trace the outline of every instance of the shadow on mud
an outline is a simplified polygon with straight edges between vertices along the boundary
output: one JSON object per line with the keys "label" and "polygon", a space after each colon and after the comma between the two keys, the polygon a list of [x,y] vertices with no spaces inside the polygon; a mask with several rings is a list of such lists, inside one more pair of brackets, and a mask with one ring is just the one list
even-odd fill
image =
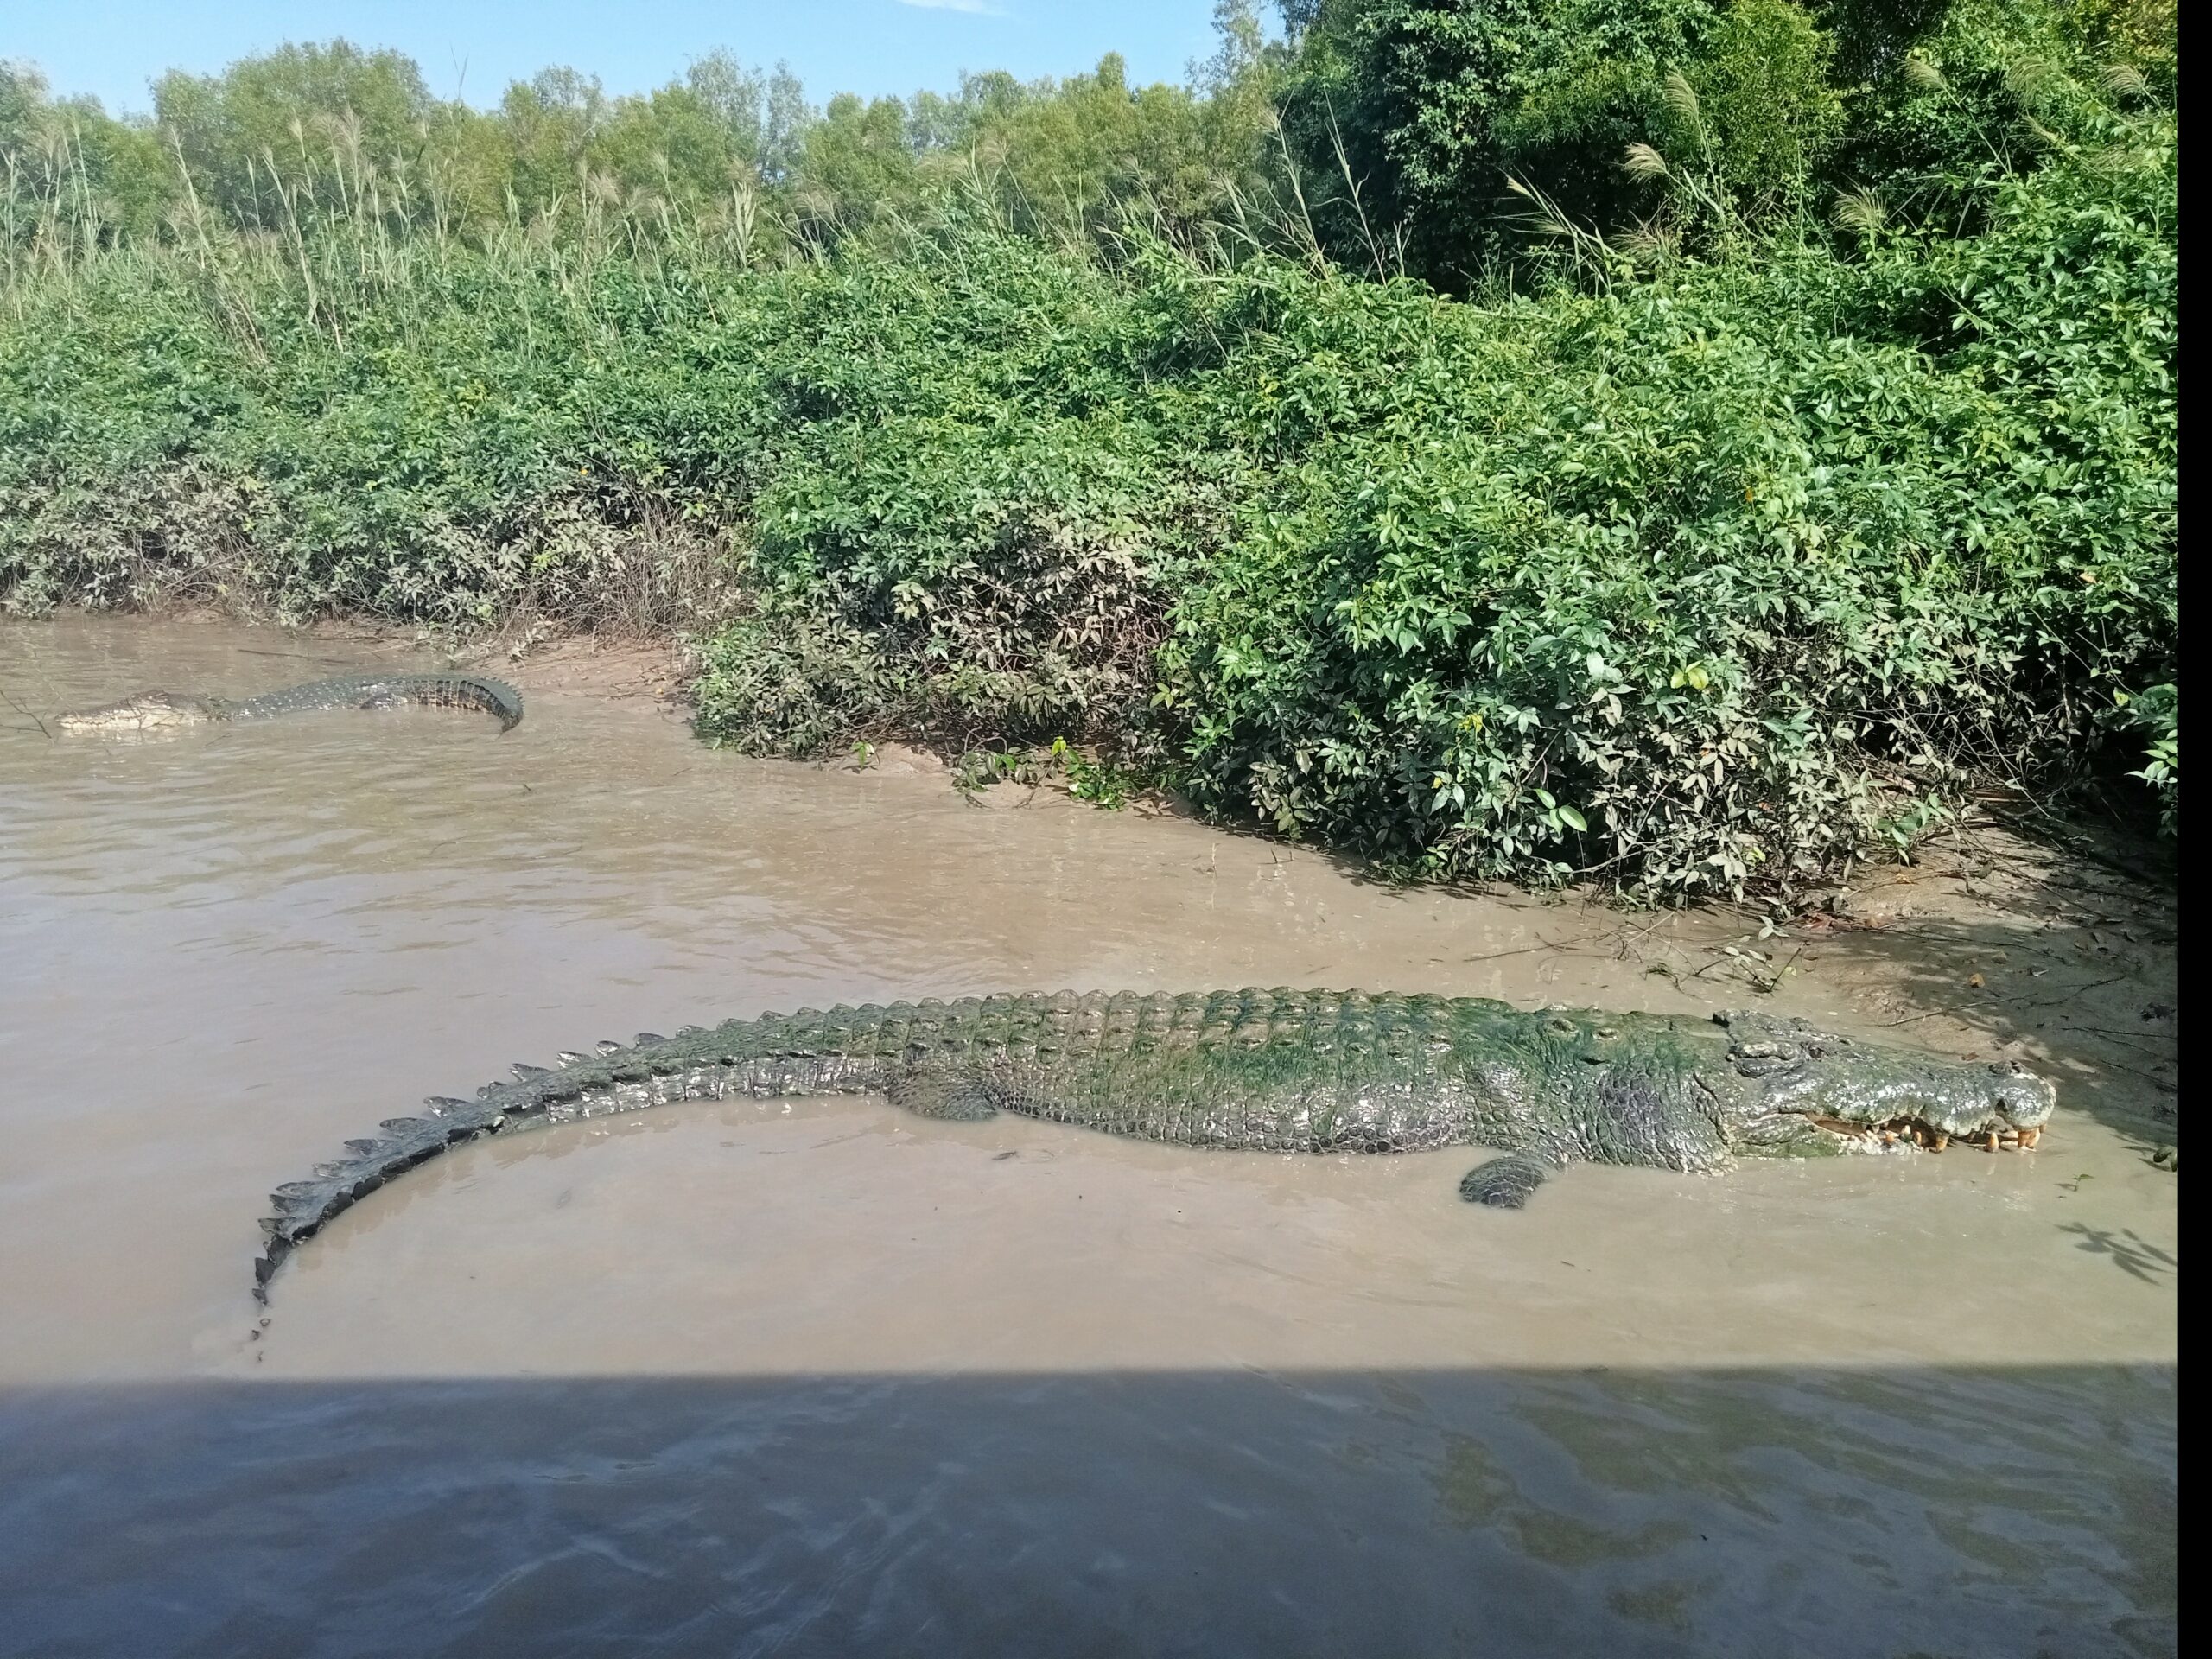
{"label": "shadow on mud", "polygon": [[27,1654],[2154,1654],[2177,1645],[2177,1376],[2169,1366],[1976,1370],[1116,1374],[155,1384],[16,1393],[0,1401],[0,1653]]}
{"label": "shadow on mud", "polygon": [[2177,1257],[2144,1239],[2129,1228],[2116,1231],[2076,1222],[2062,1225],[2060,1231],[2080,1236],[2077,1249],[2110,1258],[2116,1267],[2143,1283],[2153,1283],[2179,1269]]}

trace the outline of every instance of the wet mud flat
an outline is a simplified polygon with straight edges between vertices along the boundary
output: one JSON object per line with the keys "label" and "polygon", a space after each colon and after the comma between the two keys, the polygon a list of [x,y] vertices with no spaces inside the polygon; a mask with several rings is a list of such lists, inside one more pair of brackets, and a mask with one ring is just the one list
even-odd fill
{"label": "wet mud flat", "polygon": [[[0,628],[0,1652],[1478,1653],[2161,1654],[2176,1649],[2177,1180],[2145,1157],[2177,1137],[2174,912],[2158,892],[1999,837],[1932,849],[1917,869],[1864,872],[1822,916],[1764,937],[1756,914],[1636,915],[1572,899],[1390,891],[1310,850],[1002,789],[971,805],[918,759],[860,772],[740,760],[692,741],[652,663],[559,654],[503,668],[531,699],[513,734],[441,709],[342,714],[129,744],[52,741],[38,717],[151,685],[232,696],[395,658],[389,644],[219,625],[73,620]],[[1284,1159],[1135,1146],[1023,1120],[925,1124],[875,1101],[701,1103],[463,1149],[371,1197],[286,1268],[263,1332],[247,1292],[263,1194],[383,1120],[591,1039],[803,1005],[1064,986],[1180,989],[1236,983],[1363,986],[1681,1012],[1755,1005],[1961,1056],[2019,1057],[2059,1081],[2062,1112],[2036,1151],[1756,1164],[1717,1179],[1578,1167],[1514,1217],[1472,1211],[1452,1194],[1471,1155]]]}

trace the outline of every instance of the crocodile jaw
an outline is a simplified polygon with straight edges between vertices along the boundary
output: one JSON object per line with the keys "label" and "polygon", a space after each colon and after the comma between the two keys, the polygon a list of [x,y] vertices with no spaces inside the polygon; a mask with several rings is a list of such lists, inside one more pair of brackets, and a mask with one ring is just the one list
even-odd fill
{"label": "crocodile jaw", "polygon": [[1749,1094],[1754,1139],[1822,1150],[1919,1148],[1940,1152],[1955,1141],[1987,1151],[2032,1149],[2056,1106],[2053,1085],[2013,1062],[1956,1063],[1868,1046],[1802,1021],[1744,1012],[1718,1016],[1731,1029],[1730,1064]]}
{"label": "crocodile jaw", "polygon": [[203,700],[161,691],[151,691],[111,704],[60,715],[55,722],[62,731],[76,733],[143,733],[168,730],[206,722],[219,717],[213,705]]}
{"label": "crocodile jaw", "polygon": [[1952,1069],[1969,1079],[1967,1086],[1915,1089],[1908,1085],[1859,1101],[1836,1102],[1829,1110],[1782,1111],[1797,1117],[1810,1130],[1834,1141],[1838,1150],[1920,1149],[1940,1152],[1954,1142],[1991,1152],[2035,1148],[2055,1106],[2055,1091],[2050,1082],[1999,1062],[1975,1078],[1967,1066]]}

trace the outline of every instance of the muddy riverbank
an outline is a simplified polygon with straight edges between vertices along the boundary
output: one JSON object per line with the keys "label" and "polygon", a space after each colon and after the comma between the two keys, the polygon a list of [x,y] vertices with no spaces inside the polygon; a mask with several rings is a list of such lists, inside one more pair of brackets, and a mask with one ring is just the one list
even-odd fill
{"label": "muddy riverbank", "polygon": [[[0,1524],[35,1545],[0,1570],[0,1592],[24,1611],[0,1652],[636,1651],[1541,1651],[1552,1637],[1630,1652],[2161,1653],[2174,1646],[2177,1180],[2145,1156],[2177,1138],[2176,916],[2168,895],[1986,833],[1857,879],[1830,912],[1769,934],[1742,910],[1639,915],[1574,898],[1393,890],[1309,850],[1007,788],[971,803],[919,760],[858,772],[741,760],[691,740],[664,660],[564,648],[501,667],[531,699],[514,733],[445,710],[342,714],[122,744],[52,740],[41,717],[153,684],[232,696],[410,654],[392,641],[196,623],[76,619],[0,627]],[[1577,1168],[1516,1217],[1473,1212],[1452,1197],[1467,1155],[1290,1160],[1133,1146],[1020,1120],[926,1125],[873,1101],[694,1104],[463,1150],[357,1206],[288,1269],[259,1339],[246,1292],[262,1195],[382,1120],[590,1039],[807,1004],[1039,987],[1167,987],[1347,984],[1687,1012],[1750,1003],[1959,1055],[2018,1056],[2060,1081],[2062,1116],[2034,1154],[1760,1163],[1719,1179]]]}

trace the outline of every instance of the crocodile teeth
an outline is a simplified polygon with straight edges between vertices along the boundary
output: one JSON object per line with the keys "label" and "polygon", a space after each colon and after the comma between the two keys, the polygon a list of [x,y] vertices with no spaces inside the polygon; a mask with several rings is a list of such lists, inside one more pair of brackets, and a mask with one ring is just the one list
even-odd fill
{"label": "crocodile teeth", "polygon": [[669,1039],[657,1033],[647,1032],[640,1032],[635,1038],[634,1046],[643,1047],[664,1044]]}
{"label": "crocodile teeth", "polygon": [[609,1056],[621,1052],[625,1046],[609,1039],[601,1039],[594,1046],[601,1056]]}
{"label": "crocodile teeth", "polygon": [[564,1068],[575,1065],[585,1059],[586,1056],[579,1052],[571,1051],[560,1051],[557,1055],[559,1065]]}
{"label": "crocodile teeth", "polygon": [[517,1079],[520,1081],[527,1081],[550,1074],[549,1069],[516,1061],[512,1068]]}

